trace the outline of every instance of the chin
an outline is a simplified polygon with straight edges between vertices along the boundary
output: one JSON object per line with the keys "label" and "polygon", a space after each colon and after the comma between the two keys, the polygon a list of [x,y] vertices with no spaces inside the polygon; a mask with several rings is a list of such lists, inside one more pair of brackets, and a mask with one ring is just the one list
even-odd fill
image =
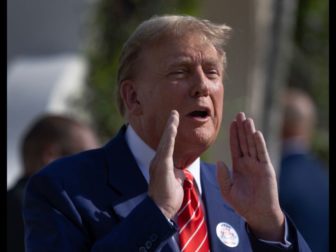
{"label": "chin", "polygon": [[216,135],[214,131],[204,130],[195,130],[193,133],[193,138],[196,144],[197,143],[198,143],[203,146],[208,148],[214,141],[216,139]]}
{"label": "chin", "polygon": [[216,138],[217,134],[215,130],[211,130],[202,128],[198,128],[194,129],[189,129],[184,135],[182,132],[177,141],[179,145],[189,150],[193,150],[196,152],[200,153],[199,155],[208,149],[212,144]]}

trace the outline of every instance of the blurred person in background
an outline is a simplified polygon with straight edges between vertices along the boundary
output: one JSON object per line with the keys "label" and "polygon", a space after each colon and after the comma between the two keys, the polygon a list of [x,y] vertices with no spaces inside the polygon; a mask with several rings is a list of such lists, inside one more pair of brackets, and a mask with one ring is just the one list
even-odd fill
{"label": "blurred person in background", "polygon": [[23,175],[18,181],[14,187],[7,192],[7,252],[24,252],[24,227],[22,217],[22,205],[24,188],[30,176],[55,159],[68,155],[98,147],[98,141],[95,132],[88,126],[80,122],[61,115],[56,115],[46,114],[35,120],[27,130],[24,135],[21,144],[21,156],[23,163]]}
{"label": "blurred person in background", "polygon": [[279,181],[279,186],[280,202],[283,209],[288,213],[311,248],[315,252],[325,252],[329,251],[329,209],[328,174],[327,167],[311,152],[311,143],[317,118],[316,106],[310,96],[301,90],[293,88],[288,88],[285,92],[282,98],[284,113],[282,131],[282,137],[283,141],[281,167]]}

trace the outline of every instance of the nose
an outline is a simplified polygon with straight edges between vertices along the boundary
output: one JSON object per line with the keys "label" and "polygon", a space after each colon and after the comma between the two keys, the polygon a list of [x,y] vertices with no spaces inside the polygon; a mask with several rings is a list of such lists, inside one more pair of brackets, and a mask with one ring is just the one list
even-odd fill
{"label": "nose", "polygon": [[192,97],[197,97],[208,96],[209,94],[209,81],[204,73],[203,69],[200,67],[195,70],[194,75],[192,79],[192,87],[190,92]]}

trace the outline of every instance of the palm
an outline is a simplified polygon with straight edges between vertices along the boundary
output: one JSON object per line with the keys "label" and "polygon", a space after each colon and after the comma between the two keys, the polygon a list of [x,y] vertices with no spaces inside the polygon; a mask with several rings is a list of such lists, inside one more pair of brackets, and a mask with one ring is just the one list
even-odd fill
{"label": "palm", "polygon": [[231,176],[228,172],[228,170],[223,163],[218,162],[218,178],[223,196],[230,205],[250,224],[256,226],[260,226],[257,222],[267,225],[268,220],[272,220],[275,215],[276,222],[284,218],[279,204],[275,172],[269,157],[265,142],[261,132],[255,130],[252,119],[246,119],[244,113],[239,113],[235,121],[231,124],[230,133],[230,143],[233,167]]}
{"label": "palm", "polygon": [[[232,186],[229,195],[228,200],[236,210],[239,213],[243,216],[248,216],[264,210],[268,206],[270,201],[271,201],[272,195],[270,188],[273,181],[272,176],[269,176],[269,174],[265,174],[265,171],[271,170],[268,163],[261,162],[253,158],[249,157],[241,157],[234,161],[233,163]],[[252,214],[249,210],[253,210]]]}

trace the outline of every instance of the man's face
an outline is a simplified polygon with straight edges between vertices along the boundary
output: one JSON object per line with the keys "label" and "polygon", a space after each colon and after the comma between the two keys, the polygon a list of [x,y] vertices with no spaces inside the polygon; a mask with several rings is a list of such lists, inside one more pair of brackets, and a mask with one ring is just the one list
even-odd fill
{"label": "man's face", "polygon": [[138,74],[136,75],[135,84],[137,91],[137,99],[140,104],[142,113],[140,117],[140,135],[152,148],[156,149],[171,111],[174,109],[178,111],[180,115],[180,123],[178,129],[178,133],[175,144],[175,152],[190,152],[190,154],[200,155],[203,152],[214,142],[219,131],[222,117],[223,98],[224,90],[222,81],[223,77],[223,60],[214,47],[214,46],[197,34],[189,33],[181,38],[163,41],[154,46],[150,46],[142,52],[137,69]]}

